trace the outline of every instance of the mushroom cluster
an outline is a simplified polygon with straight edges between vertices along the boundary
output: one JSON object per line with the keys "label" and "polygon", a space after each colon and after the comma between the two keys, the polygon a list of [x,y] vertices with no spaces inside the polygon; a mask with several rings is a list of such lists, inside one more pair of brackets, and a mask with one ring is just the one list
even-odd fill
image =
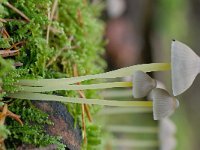
{"label": "mushroom cluster", "polygon": [[159,120],[166,117],[170,116],[179,105],[179,101],[174,97],[169,94],[165,89],[158,88],[156,87],[157,83],[157,81],[156,80],[151,78],[150,76],[145,73],[141,71],[136,71],[133,76],[133,84],[134,82],[133,91],[133,96],[136,98],[142,98],[149,95],[153,102],[153,112],[154,120]]}
{"label": "mushroom cluster", "polygon": [[[155,120],[159,120],[170,116],[179,105],[179,101],[174,97],[182,93],[189,88],[200,70],[200,60],[198,56],[188,47],[184,44],[180,42],[176,41],[172,41],[171,56],[172,60],[171,64],[165,63],[157,63],[137,65],[124,68],[100,74],[58,79],[37,79],[39,80],[23,79],[14,84],[21,87],[17,92],[11,93],[7,93],[7,97],[14,98],[35,100],[52,101],[60,101],[64,102],[93,104],[113,106],[140,107],[144,107],[153,108],[153,116]],[[71,97],[65,97],[56,95],[46,94],[42,93],[45,92],[63,90],[79,90],[98,89],[102,89],[113,88],[116,87],[133,87],[132,93],[135,98],[142,98],[148,96],[153,100],[151,101],[139,101],[141,100],[131,101],[106,100],[100,99],[91,99]],[[171,96],[167,90],[163,89],[157,87],[157,81],[146,74],[146,72],[159,71],[166,71],[172,69],[172,87],[174,96]],[[97,79],[104,79],[115,78],[129,76],[132,74],[133,78],[132,82],[110,82],[95,84],[83,85],[79,85],[75,83],[81,82],[86,80]],[[184,75],[184,79],[179,77]]]}

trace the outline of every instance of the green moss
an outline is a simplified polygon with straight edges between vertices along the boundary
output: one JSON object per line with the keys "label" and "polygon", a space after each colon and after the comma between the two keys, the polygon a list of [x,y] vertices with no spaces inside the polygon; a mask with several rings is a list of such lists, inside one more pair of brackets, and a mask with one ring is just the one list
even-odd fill
{"label": "green moss", "polygon": [[9,130],[7,129],[5,125],[0,125],[0,131],[1,135],[0,138],[5,139],[9,136],[7,135],[10,135],[11,134]]}
{"label": "green moss", "polygon": [[60,149],[64,149],[66,147],[60,141],[60,137],[55,137],[45,134],[44,129],[44,125],[48,124],[52,124],[53,123],[49,121],[48,117],[49,116],[36,108],[28,101],[27,101],[18,100],[14,101],[10,107],[9,107],[11,111],[21,115],[21,119],[23,120],[24,124],[22,127],[18,122],[11,120],[13,119],[8,118],[6,122],[7,123],[7,127],[11,133],[8,138],[6,142],[7,148],[11,148],[16,147],[22,143],[26,143],[31,144],[37,146],[47,146],[53,143],[58,145],[59,150]]}
{"label": "green moss", "polygon": [[[17,13],[5,5],[6,1],[0,2],[0,18],[14,19],[5,23],[1,23],[1,28],[4,28],[9,33],[10,37],[6,39],[0,34],[0,49],[4,49],[8,48],[15,43],[23,42],[17,46],[21,53],[15,57],[3,59],[0,56],[0,77],[3,81],[3,86],[4,92],[1,97],[2,97],[8,92],[13,92],[17,91],[19,87],[13,85],[18,79],[31,78],[56,78],[69,77],[73,76],[73,65],[76,63],[79,75],[91,74],[95,74],[103,71],[105,64],[101,56],[104,51],[104,43],[102,39],[103,32],[103,23],[98,18],[101,11],[102,5],[97,5],[85,3],[81,0],[60,0],[58,4],[58,9],[56,10],[56,14],[53,20],[48,20],[48,10],[51,10],[54,1],[50,0],[27,0],[11,0],[10,3],[24,13],[30,20],[30,22],[26,21]],[[25,101],[17,100],[10,102],[13,100],[8,100],[12,105],[8,107],[15,113],[21,115],[26,124],[22,127],[16,122],[11,119],[8,120],[7,128],[10,130],[11,134],[7,140],[7,147],[9,144],[9,148],[13,148],[20,143],[29,143],[34,144],[37,146],[44,146],[50,143],[54,143],[60,145],[59,138],[47,135],[43,130],[43,125],[49,123],[46,115],[42,112],[29,105]],[[66,104],[75,120],[81,127],[81,107],[77,104]],[[88,143],[87,147],[93,147],[98,146],[101,142],[100,135],[96,137],[91,136],[90,130],[87,130],[88,134]],[[67,96],[79,97],[78,92],[68,91],[69,92],[61,91],[56,94]],[[97,91],[89,90],[85,92],[87,98],[98,97]],[[19,61],[23,63],[23,66],[16,69],[12,66],[14,61]],[[93,115],[100,107],[95,106],[91,106],[90,112],[91,111]],[[49,31],[49,39],[47,42],[47,36],[48,26],[51,27]],[[90,123],[86,123],[87,129],[94,125]],[[94,81],[87,81],[84,83],[91,83]],[[64,146],[61,144],[60,149]]]}
{"label": "green moss", "polygon": [[87,144],[85,145],[83,145],[82,149],[87,150],[93,150],[102,149],[101,143],[102,145],[102,140],[103,136],[102,131],[100,126],[93,124],[89,123],[88,122],[86,131],[87,133]]}

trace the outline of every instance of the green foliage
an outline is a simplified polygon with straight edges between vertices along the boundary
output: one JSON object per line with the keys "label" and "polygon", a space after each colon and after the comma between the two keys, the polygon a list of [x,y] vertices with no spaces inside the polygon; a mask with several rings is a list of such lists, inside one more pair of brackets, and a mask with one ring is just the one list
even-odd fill
{"label": "green foliage", "polygon": [[[58,7],[52,21],[48,17],[48,13],[52,11],[53,0],[27,0],[11,0],[10,3],[26,15],[31,20],[28,22],[21,16],[10,8],[6,7],[5,2],[0,1],[0,18],[8,18],[13,20],[1,24],[1,27],[6,29],[10,36],[9,38],[4,38],[0,33],[0,49],[10,48],[15,43],[23,42],[18,47],[21,53],[10,61],[10,57],[5,60],[0,57],[0,78],[2,78],[4,91],[3,96],[8,92],[15,92],[20,88],[12,84],[17,82],[18,79],[31,78],[56,78],[69,77],[73,76],[73,65],[76,63],[79,75],[94,74],[102,72],[105,64],[101,56],[104,50],[104,43],[102,39],[103,29],[103,23],[98,19],[102,6],[83,2],[82,0],[62,0],[58,1]],[[7,141],[7,147],[12,148],[21,142],[34,144],[37,146],[44,146],[50,143],[54,143],[60,145],[59,149],[63,149],[63,145],[59,143],[59,138],[47,135],[43,130],[43,125],[49,123],[47,117],[45,114],[22,101],[15,100],[9,108],[15,113],[21,115],[25,124],[23,127],[9,118],[7,126],[11,133]],[[81,124],[81,107],[77,104],[66,104],[74,118],[76,123]],[[94,137],[91,130],[88,130],[88,146],[96,147],[101,143],[100,134],[97,134],[99,137]],[[54,94],[77,97],[79,96],[77,92],[67,91],[69,92],[61,91]],[[85,92],[86,98],[91,98],[98,97],[97,91],[89,90]],[[16,69],[14,69],[12,61],[19,61],[23,63],[23,66]],[[96,106],[91,106],[90,111],[94,114],[100,107]],[[90,129],[95,124],[87,123],[87,129]],[[83,83],[91,83],[94,81],[87,81]],[[96,134],[98,129],[93,129]],[[49,30],[49,39],[47,33]]]}
{"label": "green foliage", "polygon": [[[65,24],[64,28],[63,28],[65,33],[68,33],[68,39],[73,38],[71,41],[71,47],[75,47],[75,49],[70,49],[66,52],[63,54],[63,58],[61,58],[62,60],[67,66],[65,66],[66,69],[71,67],[72,63],[74,63],[78,65],[78,69],[80,74],[82,75],[87,74],[93,74],[102,71],[101,66],[102,66],[101,55],[103,51],[102,34],[103,33],[102,22],[101,22],[95,18],[98,17],[93,15],[93,7],[97,7],[98,6],[89,5],[89,6],[83,3],[82,1],[78,0],[62,0],[61,2],[62,4],[59,9],[60,16],[60,20],[58,21],[62,24]],[[66,61],[71,59],[71,62]],[[68,74],[71,71],[67,71]]]}
{"label": "green foliage", "polygon": [[[6,77],[8,72],[12,71],[14,68],[12,66],[12,62],[10,61],[5,61],[0,55],[0,87],[2,88],[3,77],[4,79]],[[6,95],[5,94],[7,93],[3,92],[4,93],[0,92],[0,99],[4,98],[2,97]]]}
{"label": "green foliage", "polygon": [[89,126],[88,126],[87,130],[88,140],[88,144],[93,146],[96,145],[100,144],[101,142],[101,135],[102,137],[101,132],[101,128],[99,126],[95,125],[91,125]]}
{"label": "green foliage", "polygon": [[2,77],[6,76],[6,74],[10,71],[14,69],[12,66],[12,61],[8,61],[4,60],[0,55],[0,77]]}
{"label": "green foliage", "polygon": [[6,39],[0,38],[0,47],[3,48],[8,48],[12,45],[10,45],[10,41],[11,39],[10,38]]}
{"label": "green foliage", "polygon": [[9,130],[7,129],[5,125],[0,125],[0,138],[5,139],[9,136],[7,135],[10,135],[11,134]]}
{"label": "green foliage", "polygon": [[[6,10],[5,7],[3,7],[3,5],[0,3],[0,18],[3,18],[4,16],[8,15],[8,14]],[[0,1],[1,2],[1,1]]]}
{"label": "green foliage", "polygon": [[7,75],[2,78],[3,82],[3,86],[2,87],[4,91],[9,92],[14,92],[19,91],[17,90],[21,88],[20,87],[16,85],[13,84],[16,83],[18,79],[22,78],[23,76],[24,78],[26,73],[27,75],[27,70],[21,69],[13,69],[15,70],[11,70],[6,74]]}
{"label": "green foliage", "polygon": [[22,127],[19,123],[8,118],[7,123],[8,129],[10,130],[11,134],[6,142],[7,144],[7,148],[10,148],[15,147],[22,142],[35,145],[38,146],[47,146],[53,143],[58,145],[58,149],[65,149],[65,145],[63,145],[60,141],[60,137],[55,137],[48,135],[44,132],[44,125],[49,125],[53,123],[49,121],[48,117],[49,116],[36,108],[28,101],[17,100],[15,101],[14,101],[10,107],[9,107],[11,111],[15,112],[16,114],[20,114],[24,124]]}
{"label": "green foliage", "polygon": [[100,126],[89,123],[88,122],[86,131],[87,135],[87,144],[85,145],[83,145],[83,149],[86,150],[93,150],[102,149],[101,147],[102,141],[102,137],[103,137],[101,128]]}

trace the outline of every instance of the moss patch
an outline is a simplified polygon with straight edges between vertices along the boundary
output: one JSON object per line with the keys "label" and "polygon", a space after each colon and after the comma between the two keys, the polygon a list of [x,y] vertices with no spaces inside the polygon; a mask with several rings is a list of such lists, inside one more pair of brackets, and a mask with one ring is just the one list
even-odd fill
{"label": "moss patch", "polygon": [[[13,92],[17,91],[18,87],[12,85],[19,79],[30,78],[56,78],[69,77],[73,76],[73,64],[77,65],[79,75],[92,74],[102,72],[105,64],[101,56],[104,50],[104,43],[102,39],[103,29],[103,23],[98,19],[102,6],[103,5],[96,5],[85,2],[81,0],[60,0],[56,5],[56,0],[50,1],[52,0],[30,0],[26,1],[22,0],[15,0],[9,1],[5,0],[0,2],[0,50],[19,51],[15,53],[17,54],[1,55],[5,58],[0,58],[0,77],[3,82],[3,93],[1,93],[2,97],[8,92]],[[21,116],[24,122],[24,126],[23,127],[13,120],[9,119],[8,118],[6,127],[10,130],[11,135],[8,135],[7,144],[10,148],[14,148],[21,143],[30,143],[39,146],[45,146],[51,143],[59,145],[59,149],[63,149],[64,145],[59,142],[60,138],[44,134],[43,125],[50,123],[46,114],[33,107],[29,101],[14,100],[8,99],[3,99],[4,103],[9,103],[9,109]],[[81,125],[81,109],[80,105],[74,104],[66,104],[77,123]],[[56,94],[67,96],[80,96],[75,92],[69,92],[61,91]],[[90,90],[85,93],[87,98],[96,97],[97,95],[96,91]],[[23,63],[23,66],[13,68],[14,62],[19,62]],[[95,106],[91,106],[91,112],[95,113],[99,108]],[[25,17],[15,10],[10,7],[10,5],[16,8],[26,16]],[[100,142],[98,142],[92,145],[99,145]],[[86,125],[91,124],[92,123],[86,123]],[[91,142],[88,142],[88,147]]]}

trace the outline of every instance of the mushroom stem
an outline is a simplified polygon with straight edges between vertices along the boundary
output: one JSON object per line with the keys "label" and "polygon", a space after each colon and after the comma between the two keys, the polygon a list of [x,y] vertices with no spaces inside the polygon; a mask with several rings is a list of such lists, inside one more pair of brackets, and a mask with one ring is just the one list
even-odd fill
{"label": "mushroom stem", "polygon": [[113,71],[108,72],[94,75],[88,75],[76,77],[67,78],[57,79],[43,79],[33,80],[29,79],[19,80],[18,84],[22,85],[33,86],[51,86],[60,85],[73,84],[79,82],[86,81],[84,80],[99,79],[114,78],[127,76],[132,75],[133,72],[137,70],[140,70],[144,72],[159,71],[165,71],[170,70],[171,66],[169,63],[151,63],[153,64],[148,64],[136,65],[120,69]]}
{"label": "mushroom stem", "polygon": [[131,113],[151,113],[153,112],[152,108],[142,108],[140,107],[132,109],[134,108],[121,108],[115,107],[109,108],[109,107],[107,108],[103,108],[102,111],[99,112],[98,115],[103,115],[101,116],[110,115],[124,114]]}
{"label": "mushroom stem", "polygon": [[112,145],[112,146],[117,147],[121,147],[126,148],[124,147],[129,148],[143,148],[158,147],[159,145],[160,144],[156,141],[152,141],[136,140],[132,140],[124,139],[126,140],[119,139],[115,139],[111,141]]}
{"label": "mushroom stem", "polygon": [[53,101],[68,102],[72,103],[87,104],[105,105],[109,106],[113,106],[130,107],[152,107],[152,101],[124,101],[110,100],[92,99],[78,98],[68,97],[52,95],[38,93],[24,92],[17,92],[15,93],[11,93],[7,95],[7,97],[21,99],[37,100],[48,101]]}
{"label": "mushroom stem", "polygon": [[111,98],[111,99],[115,98],[119,99],[119,98],[121,99],[128,98],[132,99],[133,97],[132,93],[132,89],[130,88],[126,89],[128,88],[124,89],[121,89],[122,88],[118,89],[109,89],[109,90],[107,89],[102,91],[101,94],[103,97],[108,99]]}
{"label": "mushroom stem", "polygon": [[35,87],[21,86],[22,90],[20,91],[33,92],[46,92],[50,91],[65,90],[81,90],[98,89],[103,89],[117,87],[132,87],[132,82],[113,82],[109,83],[101,83],[97,84],[83,85],[59,85],[49,86],[49,85],[42,87]]}
{"label": "mushroom stem", "polygon": [[111,131],[109,132],[120,133],[146,133],[144,134],[148,133],[153,134],[151,133],[155,134],[153,133],[158,133],[158,131],[159,131],[157,127],[153,127],[147,126],[149,127],[143,126],[133,126],[117,125],[108,125],[110,126],[106,126],[106,130]]}

